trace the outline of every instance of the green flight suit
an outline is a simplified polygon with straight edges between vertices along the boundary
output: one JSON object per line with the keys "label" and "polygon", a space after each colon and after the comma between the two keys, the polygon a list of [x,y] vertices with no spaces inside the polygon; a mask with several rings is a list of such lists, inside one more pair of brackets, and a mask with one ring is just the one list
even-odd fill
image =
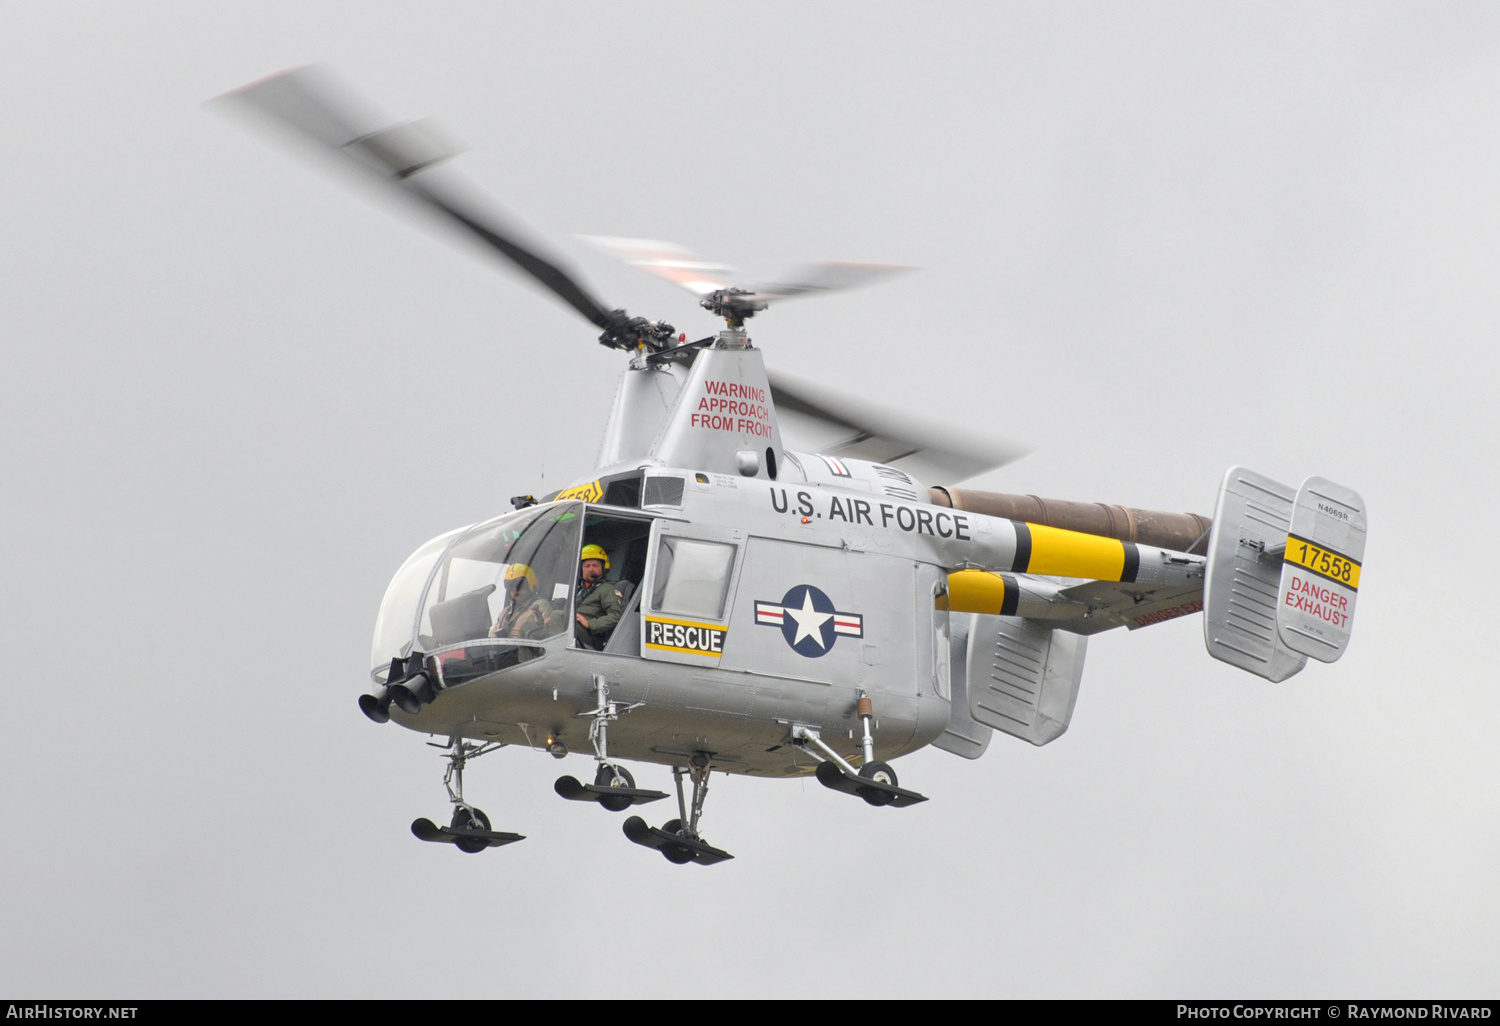
{"label": "green flight suit", "polygon": [[490,637],[542,639],[562,633],[565,628],[565,611],[556,607],[548,600],[538,597],[517,604],[513,603],[503,612],[490,632]]}
{"label": "green flight suit", "polygon": [[582,582],[577,585],[577,596],[576,613],[589,621],[589,627],[585,628],[575,620],[575,638],[581,647],[602,650],[612,632],[623,614],[624,602],[615,582],[602,579],[592,586]]}

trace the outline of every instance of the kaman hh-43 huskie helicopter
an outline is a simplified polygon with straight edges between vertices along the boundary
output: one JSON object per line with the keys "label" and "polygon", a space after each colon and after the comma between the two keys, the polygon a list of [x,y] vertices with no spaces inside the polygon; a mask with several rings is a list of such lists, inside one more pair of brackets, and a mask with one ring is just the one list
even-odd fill
{"label": "kaman hh-43 huskie helicopter", "polygon": [[[1088,636],[1117,627],[1133,629],[1202,611],[1209,654],[1275,682],[1341,655],[1350,636],[1367,522],[1359,494],[1318,477],[1293,488],[1238,467],[1226,473],[1213,518],[922,485],[896,461],[963,479],[1005,461],[1003,450],[976,444],[939,444],[888,413],[769,376],[743,325],[774,301],[859,284],[890,269],[824,264],[787,284],[749,291],[730,286],[721,269],[665,244],[603,239],[617,255],[691,290],[727,327],[692,343],[670,326],[603,307],[571,276],[451,189],[419,174],[452,154],[423,122],[390,126],[313,68],[254,83],[231,96],[368,171],[465,229],[577,310],[600,330],[599,342],[628,354],[593,473],[541,501],[521,495],[510,513],[429,540],[398,569],[379,608],[371,661],[375,690],[358,701],[369,718],[445,738],[451,823],[413,822],[415,836],[473,852],[523,839],[496,829],[462,794],[465,762],[502,746],[523,745],[559,756],[590,747],[598,766],[591,783],[560,777],[558,795],[620,811],[670,796],[637,785],[624,760],[670,767],[678,816],[655,829],[637,815],[624,820],[625,836],[677,863],[711,864],[732,857],[698,831],[711,772],[804,776],[877,806],[906,806],[926,799],[900,785],[888,761],[930,744],[971,760],[984,753],[994,730],[1041,746],[1066,731],[1077,698]],[[791,411],[842,427],[853,437],[826,454],[784,448],[777,413]],[[613,592],[612,631],[585,630],[577,596],[602,586]],[[601,586],[580,580],[580,558],[594,556],[606,575]]]}

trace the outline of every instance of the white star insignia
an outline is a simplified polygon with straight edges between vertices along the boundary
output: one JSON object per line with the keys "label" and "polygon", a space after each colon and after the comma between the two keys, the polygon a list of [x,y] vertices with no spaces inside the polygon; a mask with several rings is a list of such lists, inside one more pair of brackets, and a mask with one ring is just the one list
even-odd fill
{"label": "white star insignia", "polygon": [[804,602],[801,609],[785,607],[785,612],[797,621],[797,632],[792,644],[797,645],[805,638],[812,638],[821,648],[825,648],[821,638],[821,626],[832,617],[833,613],[819,612],[813,608],[810,589],[804,592]]}

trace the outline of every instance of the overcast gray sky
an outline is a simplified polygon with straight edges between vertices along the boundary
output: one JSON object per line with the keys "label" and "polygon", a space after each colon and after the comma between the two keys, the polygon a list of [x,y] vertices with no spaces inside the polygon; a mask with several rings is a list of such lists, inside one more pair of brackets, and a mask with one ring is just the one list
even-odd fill
{"label": "overcast gray sky", "polygon": [[[0,600],[7,708],[0,726],[0,993],[30,996],[1491,996],[1500,991],[1500,694],[1493,624],[1497,290],[1500,214],[1500,13],[1486,4],[7,4],[0,13],[0,382]],[[419,542],[589,470],[621,363],[572,312],[451,235],[204,107],[207,99],[281,68],[326,60],[399,118],[432,114],[470,147],[463,170],[574,264],[605,299],[703,334],[713,325],[688,296],[572,242],[577,233],[671,238],[759,277],[809,259],[852,259],[922,266],[873,290],[781,307],[751,325],[771,365],[978,433],[1030,440],[1037,452],[973,485],[1208,514],[1224,468],[1239,462],[1290,483],[1321,473],[1364,493],[1371,525],[1355,632],[1347,657],[1274,686],[1208,658],[1198,617],[1093,640],[1072,730],[1043,750],[999,736],[978,763],[930,750],[901,761],[902,780],[933,799],[911,810],[871,809],[810,783],[716,779],[704,829],[735,861],[678,868],[624,840],[616,816],[555,798],[552,778],[585,765],[507,749],[471,767],[469,797],[528,841],[472,858],[410,837],[411,818],[444,813],[440,758],[415,735],[359,715],[374,616],[386,580]]]}

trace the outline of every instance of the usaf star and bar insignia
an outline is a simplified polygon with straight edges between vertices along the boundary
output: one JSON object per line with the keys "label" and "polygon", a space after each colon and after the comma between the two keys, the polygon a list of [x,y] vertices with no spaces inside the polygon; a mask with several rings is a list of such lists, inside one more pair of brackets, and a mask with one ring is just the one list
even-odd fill
{"label": "usaf star and bar insignia", "polygon": [[801,656],[812,658],[820,657],[830,650],[839,636],[863,638],[863,614],[835,610],[832,600],[823,592],[814,586],[803,584],[792,587],[779,602],[755,601],[755,618],[757,625],[779,627],[788,645]]}

